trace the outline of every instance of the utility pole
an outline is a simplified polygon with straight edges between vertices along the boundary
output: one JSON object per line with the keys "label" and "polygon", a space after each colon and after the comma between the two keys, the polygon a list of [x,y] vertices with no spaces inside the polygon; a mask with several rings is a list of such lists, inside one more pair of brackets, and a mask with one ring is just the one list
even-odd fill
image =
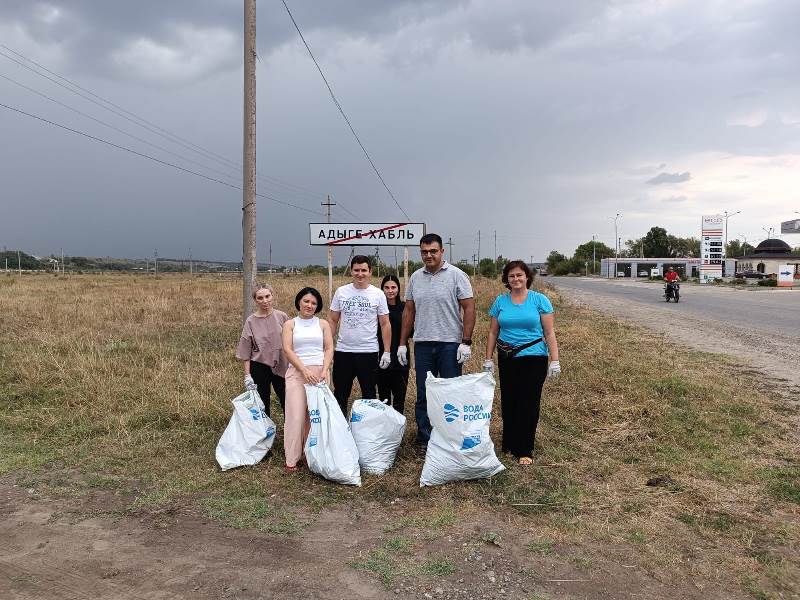
{"label": "utility pole", "polygon": [[473,267],[473,278],[475,278],[477,273],[477,267],[476,254],[474,254],[472,255]]}
{"label": "utility pole", "polygon": [[616,214],[614,218],[615,236],[615,257],[614,274],[614,278],[618,277],[617,276],[618,270],[619,248],[620,246],[618,234],[618,220],[621,216],[620,212]]}
{"label": "utility pole", "polygon": [[154,252],[154,274],[156,277],[158,272],[157,269],[157,262],[158,256],[157,249],[155,249]]}
{"label": "utility pole", "polygon": [[496,262],[498,257],[497,248],[497,233],[495,229],[494,231],[494,259],[496,264]]}
{"label": "utility pole", "polygon": [[596,254],[596,235],[593,234],[592,238],[593,246],[593,253],[592,270],[592,274],[595,274]]}
{"label": "utility pole", "polygon": [[269,265],[268,269],[272,269],[272,246],[270,241],[269,246]]}
{"label": "utility pole", "polygon": [[17,253],[18,261],[18,273],[21,277],[22,272],[21,269],[21,265],[20,252],[18,249]]}
{"label": "utility pole", "polygon": [[194,276],[193,275],[193,264],[191,248],[189,248],[189,259],[190,273],[190,277]]}
{"label": "utility pole", "polygon": [[455,264],[455,258],[453,254],[453,249],[452,251],[453,246],[452,237],[449,237],[447,243],[449,247],[449,261],[453,264]]}
{"label": "utility pole", "polygon": [[243,146],[243,216],[242,220],[243,236],[243,285],[242,322],[251,314],[253,305],[252,292],[257,271],[256,246],[256,0],[244,0],[244,77]]}
{"label": "utility pole", "polygon": [[[327,247],[328,275],[328,305],[331,304],[333,291],[332,290],[333,285],[332,281],[333,275],[333,249],[330,243]],[[328,194],[327,198],[327,202],[321,203],[321,205],[326,207],[327,211],[327,223],[331,223],[331,207],[337,204],[336,203],[332,203]]]}
{"label": "utility pole", "polygon": [[477,256],[477,260],[476,264],[479,265],[480,261],[481,243],[481,232],[482,231],[478,230],[478,245]]}

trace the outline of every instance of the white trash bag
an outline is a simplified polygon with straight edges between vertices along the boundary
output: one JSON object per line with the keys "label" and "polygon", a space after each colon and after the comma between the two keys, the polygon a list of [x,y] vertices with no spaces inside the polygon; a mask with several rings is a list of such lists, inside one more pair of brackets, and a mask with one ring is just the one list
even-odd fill
{"label": "white trash bag", "polygon": [[305,384],[305,388],[311,428],[304,450],[309,470],[325,478],[338,483],[360,486],[361,482],[359,463],[359,453],[348,423],[341,410],[336,399],[327,384],[313,385]]}
{"label": "white trash bag", "polygon": [[402,441],[406,424],[406,418],[395,409],[378,400],[370,399],[359,399],[354,402],[351,409],[350,420],[351,431],[359,452],[359,462],[362,469],[371,474],[382,475],[393,465],[397,451]]}
{"label": "white trash bag", "polygon": [[420,486],[433,486],[455,481],[490,477],[506,469],[496,456],[489,430],[494,395],[495,381],[490,373],[476,373],[453,378],[436,378],[428,371],[426,382],[427,410],[433,428],[428,445],[424,464],[420,479]]}
{"label": "white trash bag", "polygon": [[216,460],[223,471],[243,465],[253,465],[261,461],[271,448],[274,442],[276,430],[274,422],[266,415],[263,403],[257,391],[253,390],[243,393],[232,400],[234,410],[230,420],[218,443],[216,450]]}

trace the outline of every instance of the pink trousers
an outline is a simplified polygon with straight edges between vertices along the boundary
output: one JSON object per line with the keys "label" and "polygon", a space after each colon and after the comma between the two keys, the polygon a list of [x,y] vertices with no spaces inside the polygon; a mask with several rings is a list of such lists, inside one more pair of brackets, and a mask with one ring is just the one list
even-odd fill
{"label": "pink trousers", "polygon": [[[285,461],[287,466],[294,467],[302,457],[304,447],[310,428],[310,421],[307,406],[307,400],[304,387],[305,381],[303,375],[290,364],[285,376],[285,408],[284,441]],[[322,376],[323,366],[307,366],[316,376]]]}

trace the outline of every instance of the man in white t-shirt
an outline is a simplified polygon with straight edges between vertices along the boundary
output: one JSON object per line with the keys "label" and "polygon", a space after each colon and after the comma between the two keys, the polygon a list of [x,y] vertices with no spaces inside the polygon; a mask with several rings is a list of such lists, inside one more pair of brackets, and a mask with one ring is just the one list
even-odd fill
{"label": "man in white t-shirt", "polygon": [[389,349],[391,345],[391,329],[388,306],[384,293],[370,283],[371,273],[371,264],[368,256],[358,255],[352,258],[350,265],[353,283],[337,288],[332,300],[329,316],[329,321],[333,332],[339,331],[334,354],[332,379],[335,395],[345,417],[354,378],[358,378],[363,398],[376,398],[376,368],[387,369],[390,363],[390,352],[385,352],[379,357],[378,339],[375,333],[379,324],[384,348]]}

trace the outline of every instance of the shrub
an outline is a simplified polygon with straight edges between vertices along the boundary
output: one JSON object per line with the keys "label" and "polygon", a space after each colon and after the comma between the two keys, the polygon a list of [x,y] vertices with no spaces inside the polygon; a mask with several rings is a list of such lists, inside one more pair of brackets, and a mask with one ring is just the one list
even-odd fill
{"label": "shrub", "polygon": [[773,279],[763,279],[758,281],[758,285],[764,287],[777,287],[777,280]]}

